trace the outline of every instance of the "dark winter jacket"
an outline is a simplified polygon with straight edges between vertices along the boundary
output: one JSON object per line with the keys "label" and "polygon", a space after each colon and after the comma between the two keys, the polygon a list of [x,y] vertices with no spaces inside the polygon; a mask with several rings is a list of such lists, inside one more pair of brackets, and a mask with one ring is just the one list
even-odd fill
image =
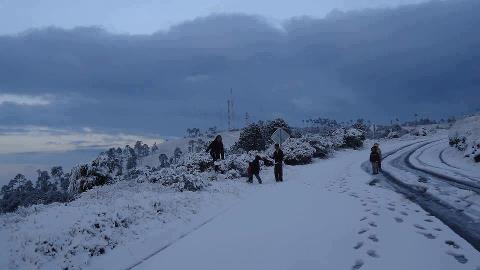
{"label": "dark winter jacket", "polygon": [[381,157],[379,153],[375,150],[372,150],[372,151],[370,155],[370,162],[379,162],[381,161]]}
{"label": "dark winter jacket", "polygon": [[207,152],[210,151],[210,154],[214,160],[223,159],[224,159],[224,147],[222,142],[217,140],[213,140],[215,141],[212,141],[206,150]]}
{"label": "dark winter jacket", "polygon": [[259,164],[260,159],[257,159],[257,158],[251,162],[249,162],[249,173],[251,173],[253,175],[259,174],[260,170],[260,162]]}
{"label": "dark winter jacket", "polygon": [[284,154],[282,150],[280,148],[278,151],[276,150],[273,155],[273,158],[276,164],[282,164],[284,158]]}

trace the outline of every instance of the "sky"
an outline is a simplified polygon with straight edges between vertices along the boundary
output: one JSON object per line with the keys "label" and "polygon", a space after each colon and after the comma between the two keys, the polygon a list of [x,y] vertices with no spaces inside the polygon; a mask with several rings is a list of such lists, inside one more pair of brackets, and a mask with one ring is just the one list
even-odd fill
{"label": "sky", "polygon": [[369,8],[390,7],[407,4],[418,3],[425,0],[303,0],[287,1],[265,0],[260,1],[256,0],[162,0],[158,1],[152,0],[84,0],[80,1],[72,0],[0,0],[0,34],[8,34],[17,33],[35,27],[57,26],[64,28],[72,28],[77,26],[94,25],[102,26],[109,31],[119,33],[142,34],[149,34],[161,30],[165,30],[179,23],[199,17],[207,16],[213,13],[242,13],[262,16],[274,23],[279,24],[284,20],[297,16],[323,17],[333,9],[337,9],[345,11]]}
{"label": "sky", "polygon": [[478,110],[480,97],[480,37],[477,27],[480,23],[480,0],[414,1],[371,0],[315,1],[310,0],[288,1],[182,1],[138,1],[0,0],[0,154],[13,155],[19,153],[86,150],[133,143],[138,138],[147,142],[160,141],[167,136],[183,136],[187,128],[226,127],[227,98],[234,98],[235,127],[244,126],[246,112],[252,121],[282,117],[294,125],[301,125],[301,120],[316,117],[327,117],[345,120],[364,118],[377,122],[388,122],[392,119],[413,120],[415,112],[422,117],[441,118]]}

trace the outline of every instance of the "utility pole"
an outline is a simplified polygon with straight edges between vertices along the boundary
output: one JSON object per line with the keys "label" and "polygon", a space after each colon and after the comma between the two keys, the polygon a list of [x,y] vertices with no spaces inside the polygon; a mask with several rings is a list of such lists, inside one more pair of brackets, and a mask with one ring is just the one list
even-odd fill
{"label": "utility pole", "polygon": [[229,131],[233,130],[234,126],[234,122],[233,124],[234,118],[234,107],[233,94],[233,90],[231,87],[230,92],[230,96],[228,100],[227,101],[227,113],[228,129]]}

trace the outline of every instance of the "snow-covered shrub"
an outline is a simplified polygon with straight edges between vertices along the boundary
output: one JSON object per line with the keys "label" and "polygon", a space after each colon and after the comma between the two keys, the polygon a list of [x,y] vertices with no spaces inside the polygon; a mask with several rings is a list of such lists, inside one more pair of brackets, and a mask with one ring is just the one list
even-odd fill
{"label": "snow-covered shrub", "polygon": [[179,166],[181,167],[169,168],[164,168],[154,172],[149,175],[148,181],[153,183],[155,182],[159,183],[164,186],[172,188],[177,191],[183,192],[184,191],[191,191],[193,192],[201,190],[208,185],[208,180],[212,180],[212,175],[208,173],[202,172],[191,172],[185,167]]}
{"label": "snow-covered shrub", "polygon": [[240,134],[239,139],[235,144],[233,148],[237,149],[241,149],[246,152],[255,150],[258,151],[262,151],[266,149],[266,141],[264,137],[264,133],[262,132],[262,128],[260,125],[253,123],[243,129]]}
{"label": "snow-covered shrub", "polygon": [[213,167],[213,162],[211,156],[207,153],[203,151],[204,152],[194,153],[188,153],[181,156],[179,158],[175,164],[173,165],[176,166],[182,166],[186,167],[189,172],[204,172],[208,170]]}
{"label": "snow-covered shrub", "polygon": [[112,176],[109,172],[107,168],[93,165],[94,164],[85,164],[81,165],[78,165],[73,168],[71,172],[69,190],[70,194],[78,194],[90,189],[96,186],[100,186],[109,183],[113,183],[114,178]]}
{"label": "snow-covered shrub", "polygon": [[461,136],[457,134],[453,135],[454,136],[449,137],[449,145],[452,147],[454,147],[460,151],[464,152],[467,148],[466,137]]}
{"label": "snow-covered shrub", "polygon": [[337,137],[327,136],[323,136],[315,134],[307,134],[303,137],[315,150],[315,151],[313,155],[314,158],[322,158],[322,159],[326,158],[334,151],[335,147],[339,146],[343,143],[343,139],[339,141]]}
{"label": "snow-covered shrub", "polygon": [[[284,153],[284,160],[285,164],[290,165],[302,165],[311,163],[314,155],[316,151],[305,138],[290,138],[282,145],[282,149]],[[268,151],[273,154],[274,150],[272,146]]]}
{"label": "snow-covered shrub", "polygon": [[479,160],[480,150],[480,115],[475,115],[477,116],[472,116],[456,121],[454,125],[451,128],[449,134],[449,141],[450,145],[456,148],[460,151],[464,152],[465,157],[469,157],[475,160]]}
{"label": "snow-covered shrub", "polygon": [[357,149],[362,147],[363,145],[363,141],[365,140],[365,136],[363,131],[353,128],[340,128],[335,131],[332,135],[334,137],[338,139],[342,138],[343,142],[339,147],[344,148],[348,148]]}
{"label": "snow-covered shrub", "polygon": [[233,177],[237,175],[240,177],[246,177],[247,175],[248,163],[253,160],[258,153],[254,151],[253,152],[238,154],[231,154],[226,156],[224,160],[218,161],[219,167],[220,172],[226,174],[226,178],[230,179],[234,179],[239,177]]}
{"label": "snow-covered shrub", "polygon": [[362,147],[363,145],[363,141],[365,140],[365,136],[363,131],[355,128],[351,128],[346,130],[344,140],[345,146],[346,148],[350,148],[357,149]]}
{"label": "snow-covered shrub", "polygon": [[428,130],[424,127],[418,127],[414,129],[409,133],[415,136],[427,136],[428,134]]}

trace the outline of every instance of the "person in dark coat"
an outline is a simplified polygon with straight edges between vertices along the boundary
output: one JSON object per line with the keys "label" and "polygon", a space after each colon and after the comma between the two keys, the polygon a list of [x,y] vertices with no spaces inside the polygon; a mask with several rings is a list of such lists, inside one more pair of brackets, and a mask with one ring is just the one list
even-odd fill
{"label": "person in dark coat", "polygon": [[273,155],[274,165],[274,173],[276,182],[282,182],[283,180],[283,166],[284,154],[282,150],[280,148],[279,144],[275,144],[275,150]]}
{"label": "person in dark coat", "polygon": [[248,178],[247,182],[249,183],[253,183],[253,176],[255,176],[260,184],[262,184],[262,181],[259,175],[260,171],[260,160],[262,159],[258,154],[252,162],[249,162],[248,173]]}
{"label": "person in dark coat", "polygon": [[210,152],[210,154],[213,160],[214,164],[214,168],[216,172],[219,170],[219,167],[215,162],[220,159],[224,160],[224,146],[222,141],[222,137],[218,134],[215,139],[210,143],[206,150],[206,152]]}
{"label": "person in dark coat", "polygon": [[213,161],[216,161],[220,159],[224,159],[224,146],[222,141],[222,137],[219,135],[217,135],[215,139],[210,143],[206,150],[206,152],[210,152],[210,154],[213,159]]}
{"label": "person in dark coat", "polygon": [[370,157],[370,161],[372,164],[372,168],[373,174],[378,174],[379,172],[379,168],[381,160],[381,155],[379,151],[379,148],[375,146],[374,145],[371,149]]}

